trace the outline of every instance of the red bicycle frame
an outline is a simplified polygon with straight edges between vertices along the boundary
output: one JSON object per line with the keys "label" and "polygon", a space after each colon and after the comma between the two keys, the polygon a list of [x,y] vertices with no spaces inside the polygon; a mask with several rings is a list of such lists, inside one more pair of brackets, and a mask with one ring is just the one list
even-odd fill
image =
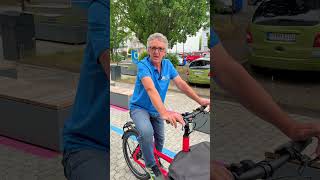
{"label": "red bicycle frame", "polygon": [[[161,152],[157,151],[155,147],[154,148],[154,154],[156,162],[156,163],[160,169],[160,170],[165,177],[169,176],[168,175],[168,172],[163,168],[159,165],[159,158],[163,159],[164,160],[170,164],[172,163],[173,159],[165,154],[164,154]],[[189,124],[186,124],[184,128],[185,129],[183,137],[182,147],[182,151],[185,152],[189,152],[190,148],[190,143],[189,145],[190,140],[189,135],[190,134],[189,130]],[[139,164],[142,168],[143,168],[147,167],[138,159],[138,154],[140,151],[140,145],[138,145],[133,154],[133,158],[135,162]]]}

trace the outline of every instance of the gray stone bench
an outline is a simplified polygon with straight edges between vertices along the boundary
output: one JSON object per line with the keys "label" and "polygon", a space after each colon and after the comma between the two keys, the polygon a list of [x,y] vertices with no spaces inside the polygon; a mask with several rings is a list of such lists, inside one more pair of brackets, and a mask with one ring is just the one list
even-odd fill
{"label": "gray stone bench", "polygon": [[14,65],[9,64],[5,64],[1,63],[0,66],[0,77],[5,77],[12,78],[16,79],[17,77],[17,73],[16,66]]}
{"label": "gray stone bench", "polygon": [[121,66],[121,74],[133,76],[136,76],[137,74],[137,69],[135,64],[129,63],[123,63],[119,66]]}
{"label": "gray stone bench", "polygon": [[38,14],[34,16],[35,20],[35,29],[36,39],[42,40],[46,40],[60,42],[74,44],[81,44],[86,42],[87,23],[85,18],[81,19],[80,16],[75,16],[59,14]]}
{"label": "gray stone bench", "polygon": [[33,83],[9,78],[0,77],[0,112],[1,116],[0,123],[0,135],[5,136],[32,144],[57,151],[62,151],[62,133],[64,122],[70,114],[71,109],[75,95],[73,91],[46,84]]}
{"label": "gray stone bench", "polygon": [[30,12],[34,15],[35,31],[35,35],[36,39],[60,42],[74,44],[81,44],[86,42],[87,22],[87,10],[81,8],[76,6],[72,6],[72,2],[65,0],[60,0],[56,1],[48,0],[43,1],[37,0],[39,1],[33,1],[29,4],[26,5],[26,11]]}
{"label": "gray stone bench", "polygon": [[133,93],[133,91],[132,89],[128,89],[114,86],[110,86],[110,104],[116,106],[126,109],[130,108],[129,107],[129,101]]}

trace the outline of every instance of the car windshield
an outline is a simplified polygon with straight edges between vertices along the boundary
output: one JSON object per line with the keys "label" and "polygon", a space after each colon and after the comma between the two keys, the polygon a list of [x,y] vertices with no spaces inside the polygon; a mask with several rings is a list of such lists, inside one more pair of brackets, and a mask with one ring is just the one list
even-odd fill
{"label": "car windshield", "polygon": [[198,60],[193,62],[192,62],[189,67],[191,69],[210,69],[210,61],[204,60]]}
{"label": "car windshield", "polygon": [[270,25],[289,26],[311,26],[316,25],[320,23],[320,0],[266,0],[258,7],[253,17],[252,22],[256,24]]}

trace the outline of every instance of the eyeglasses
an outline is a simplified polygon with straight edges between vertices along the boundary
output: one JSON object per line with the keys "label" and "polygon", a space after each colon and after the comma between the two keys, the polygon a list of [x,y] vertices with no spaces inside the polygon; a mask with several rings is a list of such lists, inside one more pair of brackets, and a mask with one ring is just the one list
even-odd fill
{"label": "eyeglasses", "polygon": [[157,47],[149,47],[149,50],[150,48],[152,52],[156,52],[157,49],[159,52],[164,52],[165,50],[165,48]]}

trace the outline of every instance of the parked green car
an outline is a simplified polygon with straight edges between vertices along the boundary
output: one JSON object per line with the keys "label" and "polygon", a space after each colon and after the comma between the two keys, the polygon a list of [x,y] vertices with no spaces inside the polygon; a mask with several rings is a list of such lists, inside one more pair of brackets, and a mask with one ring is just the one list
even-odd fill
{"label": "parked green car", "polygon": [[256,10],[247,31],[247,42],[250,50],[249,63],[254,66],[271,68],[276,69],[301,70],[320,71],[320,0],[264,0]]}
{"label": "parked green car", "polygon": [[189,65],[187,71],[187,80],[189,83],[200,84],[210,84],[210,59],[208,58],[199,58],[199,59],[192,61]]}

